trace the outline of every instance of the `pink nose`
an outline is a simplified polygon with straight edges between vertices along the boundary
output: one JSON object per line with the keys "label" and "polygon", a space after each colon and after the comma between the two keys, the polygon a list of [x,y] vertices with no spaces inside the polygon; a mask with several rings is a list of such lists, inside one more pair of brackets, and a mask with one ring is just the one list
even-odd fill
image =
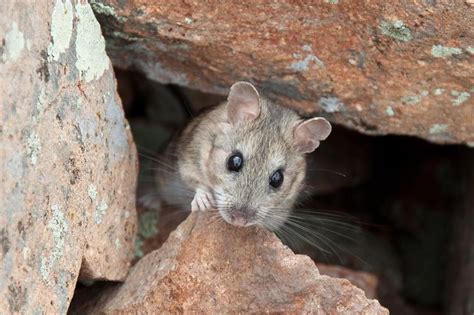
{"label": "pink nose", "polygon": [[233,225],[240,226],[244,226],[247,224],[247,220],[243,215],[239,213],[234,213],[236,214],[231,214],[231,221]]}

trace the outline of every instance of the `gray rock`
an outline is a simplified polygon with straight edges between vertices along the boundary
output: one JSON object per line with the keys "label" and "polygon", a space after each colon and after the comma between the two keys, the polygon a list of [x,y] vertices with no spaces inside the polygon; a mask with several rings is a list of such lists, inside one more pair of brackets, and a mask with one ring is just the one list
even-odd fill
{"label": "gray rock", "polygon": [[111,63],[105,52],[105,44],[100,27],[88,2],[66,1],[6,1],[2,3],[2,14],[0,18],[0,45],[1,159],[2,163],[0,221],[0,308],[2,312],[30,314],[66,314],[77,279],[97,279],[122,280],[126,276],[130,263],[136,226],[134,198],[137,167],[135,149],[116,89],[116,84]]}

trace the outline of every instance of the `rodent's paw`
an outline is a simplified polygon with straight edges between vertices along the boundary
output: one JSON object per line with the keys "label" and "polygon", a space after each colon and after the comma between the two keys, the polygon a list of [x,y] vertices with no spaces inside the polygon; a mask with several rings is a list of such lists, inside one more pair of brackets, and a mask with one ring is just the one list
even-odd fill
{"label": "rodent's paw", "polygon": [[213,203],[213,199],[212,194],[208,191],[204,189],[197,188],[193,199],[191,203],[191,209],[193,212],[196,211],[204,211],[212,208]]}

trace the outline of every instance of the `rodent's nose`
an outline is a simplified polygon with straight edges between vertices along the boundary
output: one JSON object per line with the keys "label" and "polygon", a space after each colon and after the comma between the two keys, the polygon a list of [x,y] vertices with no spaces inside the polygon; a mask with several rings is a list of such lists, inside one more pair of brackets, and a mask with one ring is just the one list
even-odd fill
{"label": "rodent's nose", "polygon": [[249,219],[249,214],[247,210],[248,209],[235,209],[230,215],[231,220],[232,224],[236,225],[237,226],[244,226],[248,223]]}
{"label": "rodent's nose", "polygon": [[238,226],[245,226],[247,222],[247,219],[243,216],[239,214],[232,214],[231,217],[232,224]]}

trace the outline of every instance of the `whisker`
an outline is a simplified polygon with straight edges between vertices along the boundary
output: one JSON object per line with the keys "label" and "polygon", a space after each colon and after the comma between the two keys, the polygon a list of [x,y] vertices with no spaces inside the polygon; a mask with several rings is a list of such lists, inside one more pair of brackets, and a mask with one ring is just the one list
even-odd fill
{"label": "whisker", "polygon": [[342,177],[346,178],[349,177],[345,174],[344,173],[332,170],[326,169],[316,168],[318,169],[315,169],[311,168],[306,171],[308,172],[316,172],[314,171],[326,172],[341,176]]}
{"label": "whisker", "polygon": [[[354,224],[355,218],[346,214],[343,214],[332,211],[309,209],[297,209],[289,213],[288,209],[278,206],[269,208],[268,216],[257,215],[257,220],[259,224],[270,230],[274,231],[281,240],[292,248],[296,249],[305,244],[316,249],[319,253],[320,258],[328,259],[329,255],[333,255],[341,264],[343,260],[340,254],[343,252],[366,264],[352,249],[361,244],[361,236],[365,233],[358,224]],[[284,225],[278,226],[280,221],[284,221]]]}

